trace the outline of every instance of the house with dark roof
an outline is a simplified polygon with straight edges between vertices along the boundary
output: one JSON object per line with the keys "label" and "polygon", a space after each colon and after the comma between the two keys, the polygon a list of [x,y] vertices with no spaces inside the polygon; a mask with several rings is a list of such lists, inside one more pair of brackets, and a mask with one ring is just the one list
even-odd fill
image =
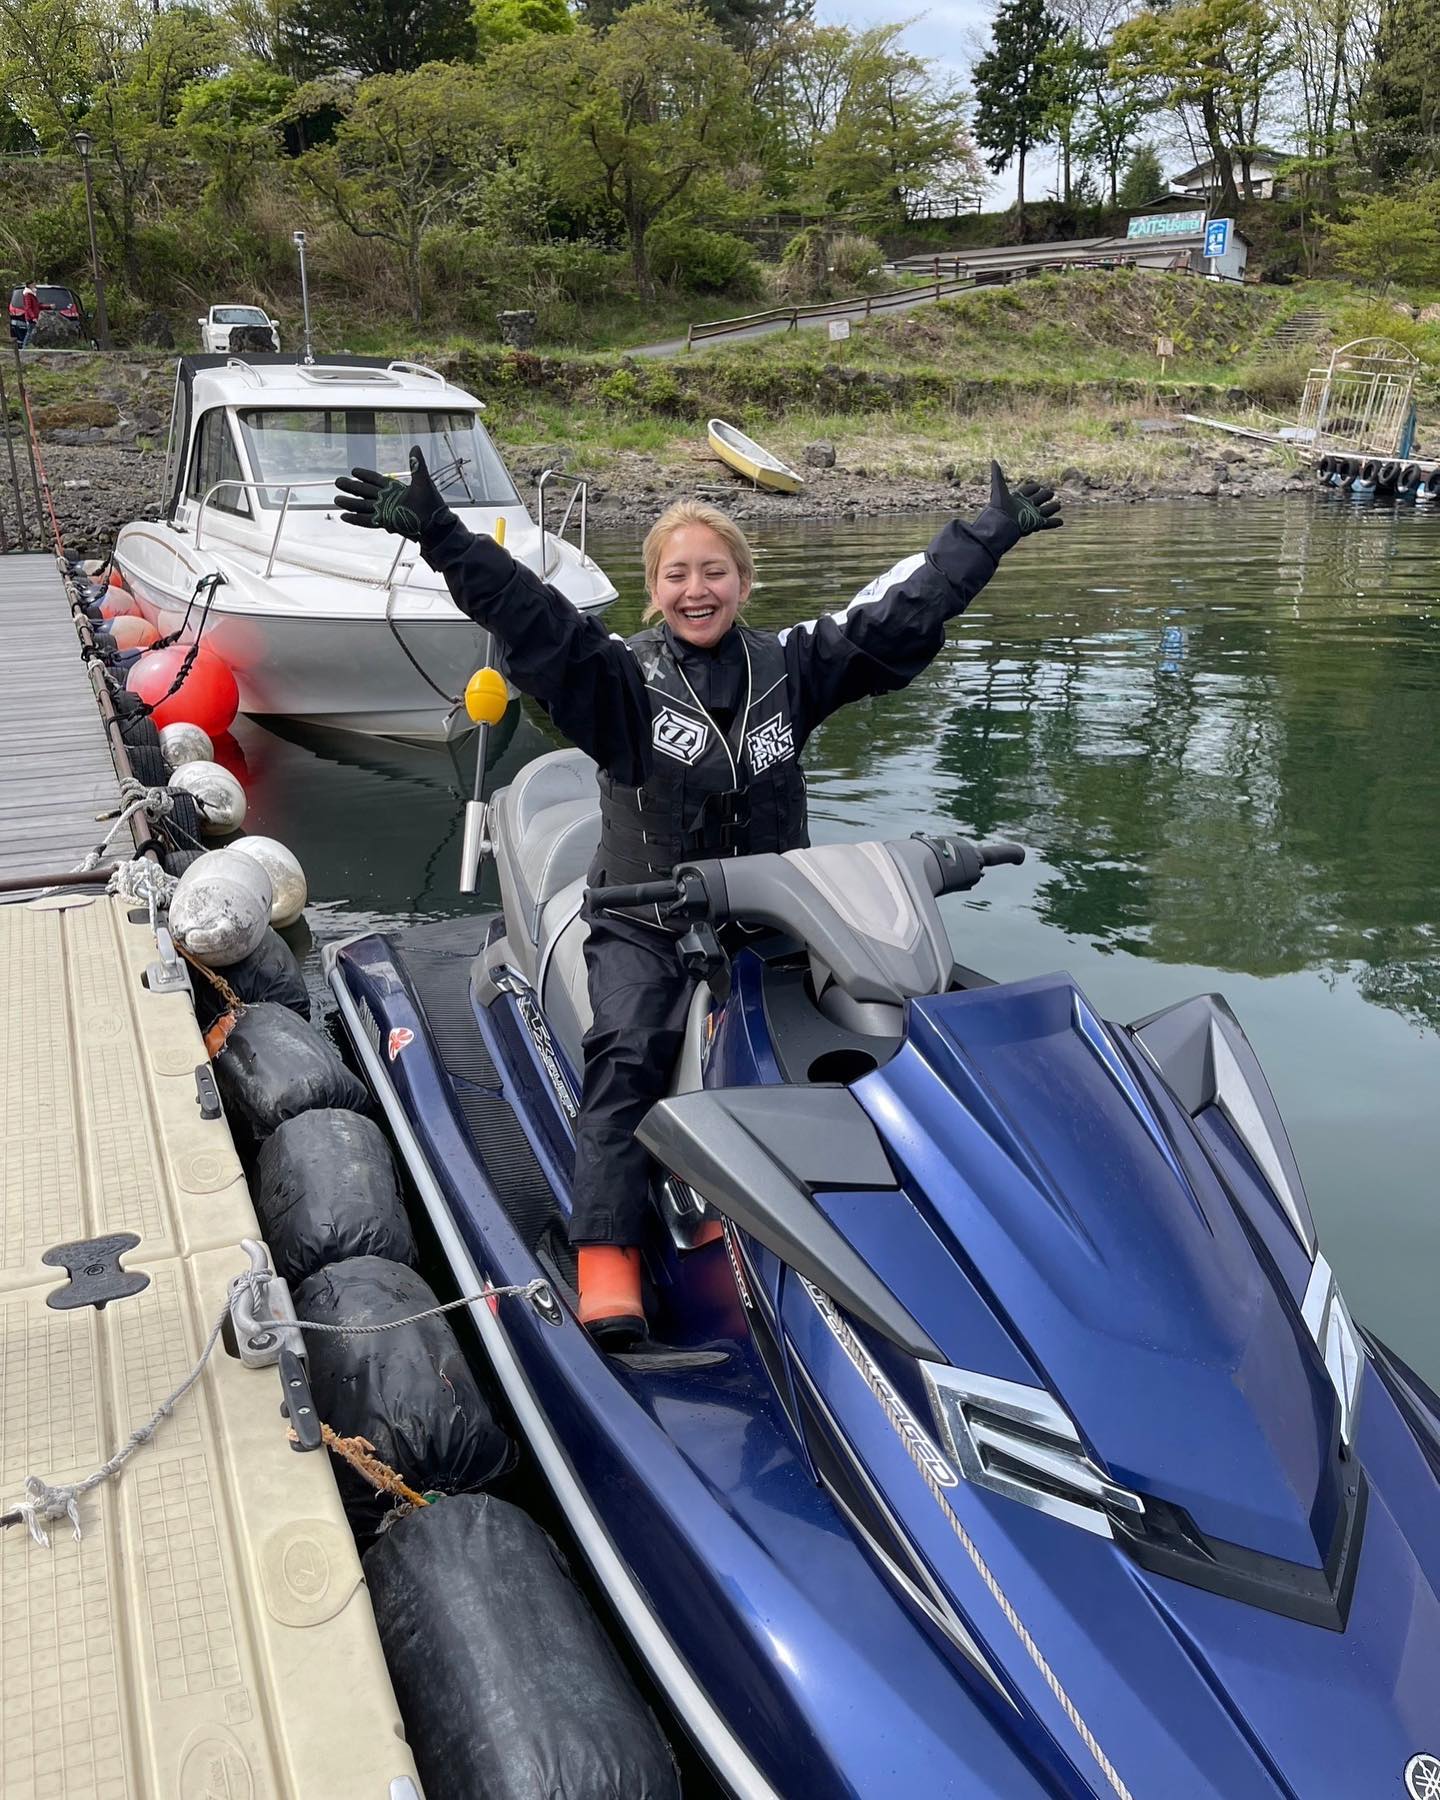
{"label": "house with dark roof", "polygon": [[[1265,200],[1284,197],[1286,186],[1283,178],[1277,178],[1277,170],[1286,159],[1285,153],[1262,147],[1258,147],[1251,161],[1251,182],[1254,198]],[[1218,189],[1219,183],[1214,160],[1210,159],[1169,178],[1173,196],[1204,201],[1214,196]],[[1234,168],[1236,184],[1244,198],[1242,171],[1237,157]]]}

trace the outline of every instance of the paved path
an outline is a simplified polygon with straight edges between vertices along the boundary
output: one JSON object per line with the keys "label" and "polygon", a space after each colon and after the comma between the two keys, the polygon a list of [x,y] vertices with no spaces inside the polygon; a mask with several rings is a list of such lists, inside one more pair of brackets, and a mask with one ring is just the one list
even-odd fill
{"label": "paved path", "polygon": [[[787,319],[753,325],[719,337],[702,339],[691,347],[694,353],[794,330],[825,326],[835,319],[847,319],[862,325],[867,321],[864,299],[838,305],[824,313],[801,318],[794,327]],[[649,345],[629,347],[617,353],[635,357],[663,358],[684,354],[687,350],[687,339],[679,338]],[[936,296],[933,291],[920,290],[912,297],[890,303],[872,316],[882,317],[905,312],[917,306],[934,303]],[[951,298],[950,293],[940,298]]]}

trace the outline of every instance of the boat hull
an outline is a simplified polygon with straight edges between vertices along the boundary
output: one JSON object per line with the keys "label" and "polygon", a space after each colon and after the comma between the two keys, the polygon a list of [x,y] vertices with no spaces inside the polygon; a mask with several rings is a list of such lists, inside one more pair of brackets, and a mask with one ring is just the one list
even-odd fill
{"label": "boat hull", "polygon": [[722,431],[715,429],[720,421],[712,421],[707,435],[710,448],[728,466],[761,488],[784,494],[798,494],[805,486],[804,480],[795,472],[765,452],[763,448],[732,428]]}
{"label": "boat hull", "polygon": [[470,676],[487,660],[488,634],[456,610],[444,591],[408,593],[387,620],[382,600],[363,611],[285,604],[284,584],[262,583],[232,568],[215,594],[206,618],[203,597],[190,605],[196,582],[225,564],[211,558],[203,567],[193,554],[183,563],[171,552],[172,567],[162,567],[153,527],[128,527],[117,544],[115,563],[145,617],[164,635],[179,632],[181,641],[192,641],[198,631],[235,674],[242,712],[257,718],[284,717],[325,728],[421,743],[445,743],[474,729],[458,701]]}

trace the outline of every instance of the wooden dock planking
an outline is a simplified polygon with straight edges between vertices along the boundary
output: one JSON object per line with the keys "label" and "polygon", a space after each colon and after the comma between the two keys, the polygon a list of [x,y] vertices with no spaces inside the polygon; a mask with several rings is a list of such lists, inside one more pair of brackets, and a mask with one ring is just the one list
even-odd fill
{"label": "wooden dock planking", "polygon": [[71,869],[104,835],[109,826],[95,816],[119,805],[119,787],[101,714],[82,659],[62,578],[50,555],[13,553],[0,557],[0,617],[6,644],[4,678],[0,688],[0,877]]}

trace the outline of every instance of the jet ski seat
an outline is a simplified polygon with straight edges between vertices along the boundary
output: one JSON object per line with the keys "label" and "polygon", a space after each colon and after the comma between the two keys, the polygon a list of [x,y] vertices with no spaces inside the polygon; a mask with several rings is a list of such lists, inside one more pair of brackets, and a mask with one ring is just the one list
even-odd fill
{"label": "jet ski seat", "polygon": [[[599,837],[599,797],[594,763],[579,750],[563,750],[548,754],[525,766],[497,798],[494,825],[496,861],[507,919],[522,922],[530,951],[538,947],[545,908],[552,896],[584,876]],[[526,946],[512,945],[513,952],[523,957]],[[534,967],[524,971],[533,981]]]}
{"label": "jet ski seat", "polygon": [[[515,966],[537,992],[551,1033],[576,1069],[582,1066],[581,1042],[592,1018],[584,956],[588,925],[582,915],[586,873],[600,835],[599,797],[594,763],[580,751],[567,749],[550,753],[525,766],[510,785],[497,796],[494,824],[495,856],[507,921],[521,921],[523,932],[509,931],[495,958]],[[696,1006],[681,1061],[687,1085],[698,1085],[697,1045],[703,1034],[705,1007]]]}

